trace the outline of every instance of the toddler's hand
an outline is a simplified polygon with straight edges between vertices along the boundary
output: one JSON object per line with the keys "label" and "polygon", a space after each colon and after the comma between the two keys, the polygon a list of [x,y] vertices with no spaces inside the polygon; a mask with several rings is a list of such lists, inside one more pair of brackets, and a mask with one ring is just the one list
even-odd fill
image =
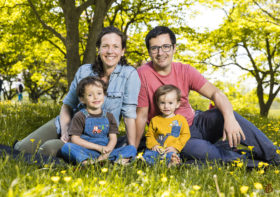
{"label": "toddler's hand", "polygon": [[165,153],[174,152],[174,153],[178,153],[177,149],[171,146],[166,148],[165,149]]}
{"label": "toddler's hand", "polygon": [[162,146],[156,145],[152,148],[153,151],[157,151],[158,153],[163,154],[164,152],[164,148]]}

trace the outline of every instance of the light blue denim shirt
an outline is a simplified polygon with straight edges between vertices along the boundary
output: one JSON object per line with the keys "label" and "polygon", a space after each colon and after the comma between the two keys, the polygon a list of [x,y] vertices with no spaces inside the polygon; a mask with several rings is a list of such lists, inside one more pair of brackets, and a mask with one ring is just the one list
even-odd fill
{"label": "light blue denim shirt", "polygon": [[[107,95],[105,99],[104,103],[102,107],[103,111],[107,111],[113,114],[116,120],[118,125],[121,118],[121,116],[128,118],[136,119],[136,109],[138,101],[138,96],[140,89],[141,83],[136,69],[131,66],[127,66],[117,65],[114,71],[111,73],[107,90]],[[80,80],[88,76],[97,76],[97,74],[93,72],[91,64],[85,64],[80,67],[76,73],[74,79],[71,84],[69,91],[65,98],[64,97],[63,103],[69,106],[73,109],[77,108],[79,101],[78,97],[76,93],[76,87]],[[57,117],[56,122],[57,132],[60,133],[60,126],[59,117]]]}

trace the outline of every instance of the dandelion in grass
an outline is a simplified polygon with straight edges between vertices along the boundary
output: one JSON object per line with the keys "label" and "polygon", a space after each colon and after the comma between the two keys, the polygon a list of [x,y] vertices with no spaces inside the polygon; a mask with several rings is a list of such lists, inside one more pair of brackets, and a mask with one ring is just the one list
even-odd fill
{"label": "dandelion in grass", "polygon": [[143,171],[142,170],[138,170],[137,173],[138,175],[142,175],[143,173]]}
{"label": "dandelion in grass", "polygon": [[160,196],[163,197],[169,197],[170,195],[170,191],[164,191],[162,195]]}
{"label": "dandelion in grass", "polygon": [[248,191],[249,187],[247,186],[242,186],[240,187],[240,191],[242,194],[246,194]]}
{"label": "dandelion in grass", "polygon": [[243,162],[240,162],[236,164],[237,167],[242,168],[243,166]]}
{"label": "dandelion in grass", "polygon": [[69,176],[65,176],[67,177],[64,177],[64,181],[66,182],[70,182],[72,179],[73,178]]}
{"label": "dandelion in grass", "polygon": [[197,185],[193,185],[192,188],[196,191],[200,190],[201,188],[201,186]]}
{"label": "dandelion in grass", "polygon": [[32,143],[36,140],[32,138],[30,140]]}
{"label": "dandelion in grass", "polygon": [[276,142],[274,142],[273,145],[277,146],[278,143]]}
{"label": "dandelion in grass", "polygon": [[279,170],[275,170],[274,172],[275,174],[279,174],[280,171]]}
{"label": "dandelion in grass", "polygon": [[248,146],[248,148],[251,152],[253,150],[254,146]]}
{"label": "dandelion in grass", "polygon": [[66,172],[66,170],[62,170],[61,173],[61,174],[65,174]]}
{"label": "dandelion in grass", "polygon": [[165,183],[166,181],[167,183],[168,178],[167,180],[167,176],[166,178],[165,176],[161,178],[161,182]]}
{"label": "dandelion in grass", "polygon": [[102,167],[101,172],[104,173],[108,172],[108,168],[103,168]]}
{"label": "dandelion in grass", "polygon": [[264,162],[259,162],[258,164],[258,168],[262,168],[264,164]]}
{"label": "dandelion in grass", "polygon": [[143,152],[142,152],[138,153],[139,154],[135,157],[138,159],[142,159],[143,157]]}
{"label": "dandelion in grass", "polygon": [[233,175],[235,173],[232,171],[230,171],[229,174]]}
{"label": "dandelion in grass", "polygon": [[106,181],[104,180],[102,180],[100,181],[99,182],[100,185],[105,185],[106,183]]}
{"label": "dandelion in grass", "polygon": [[56,183],[60,180],[60,177],[58,176],[53,176],[52,175],[51,180]]}
{"label": "dandelion in grass", "polygon": [[260,170],[256,173],[260,174],[264,174],[264,170],[262,170],[264,169]]}
{"label": "dandelion in grass", "polygon": [[243,151],[242,150],[241,154],[244,155],[247,153]]}
{"label": "dandelion in grass", "polygon": [[254,187],[259,190],[263,189],[263,187],[261,183],[257,182],[255,184],[254,182]]}
{"label": "dandelion in grass", "polygon": [[280,150],[276,150],[276,153],[280,155]]}

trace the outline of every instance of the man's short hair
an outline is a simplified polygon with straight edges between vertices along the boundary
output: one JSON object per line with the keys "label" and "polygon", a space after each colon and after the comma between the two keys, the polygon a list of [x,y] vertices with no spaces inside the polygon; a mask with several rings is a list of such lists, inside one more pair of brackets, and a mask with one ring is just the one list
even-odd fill
{"label": "man's short hair", "polygon": [[164,95],[173,91],[175,91],[177,96],[177,101],[180,102],[181,96],[181,92],[179,88],[175,86],[170,84],[171,85],[163,85],[158,88],[155,92],[155,100],[157,104],[158,102],[160,97]]}
{"label": "man's short hair", "polygon": [[78,83],[77,87],[76,92],[79,98],[80,96],[80,98],[84,97],[85,89],[86,86],[89,85],[93,85],[99,87],[100,87],[103,89],[105,95],[106,93],[107,87],[105,83],[100,79],[96,77],[91,76],[87,76],[89,77],[84,78]]}
{"label": "man's short hair", "polygon": [[147,49],[149,50],[150,46],[150,42],[149,44],[150,39],[157,37],[158,35],[165,34],[169,34],[169,36],[173,46],[176,44],[176,37],[173,31],[167,27],[165,26],[158,26],[156,27],[149,32],[146,36],[145,40]]}

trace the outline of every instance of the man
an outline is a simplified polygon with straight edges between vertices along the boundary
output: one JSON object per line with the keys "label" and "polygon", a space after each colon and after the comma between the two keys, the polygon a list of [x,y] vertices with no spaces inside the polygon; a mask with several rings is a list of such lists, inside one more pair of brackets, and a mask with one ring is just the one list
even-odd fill
{"label": "man", "polygon": [[24,87],[22,81],[21,83],[21,79],[18,79],[16,86],[16,90],[18,95],[18,101],[21,102],[23,98],[22,94],[23,90]]}
{"label": "man", "polygon": [[[251,123],[235,112],[234,112],[231,104],[227,98],[222,92],[209,82],[195,69],[189,65],[172,62],[176,49],[176,38],[174,33],[167,27],[159,26],[149,32],[146,38],[146,46],[152,61],[138,68],[138,73],[141,80],[141,87],[138,99],[137,117],[136,121],[137,133],[137,137],[136,141],[138,146],[143,135],[146,123],[154,116],[158,114],[153,96],[156,89],[160,86],[166,84],[171,84],[176,86],[181,90],[182,94],[181,105],[175,112],[182,115],[187,119],[189,124],[191,133],[191,138],[186,144],[181,154],[186,158],[193,158],[201,160],[209,159],[210,160],[216,160],[231,161],[235,159],[245,157],[233,150],[237,145],[241,143],[247,146],[254,146],[255,157],[275,164],[280,164],[280,157],[276,152],[276,148],[266,136]],[[204,112],[194,111],[189,103],[188,96],[190,90],[196,91],[214,102],[217,109],[208,110]],[[225,141],[227,138],[229,145],[229,150],[215,145],[215,143],[222,137]]]}

